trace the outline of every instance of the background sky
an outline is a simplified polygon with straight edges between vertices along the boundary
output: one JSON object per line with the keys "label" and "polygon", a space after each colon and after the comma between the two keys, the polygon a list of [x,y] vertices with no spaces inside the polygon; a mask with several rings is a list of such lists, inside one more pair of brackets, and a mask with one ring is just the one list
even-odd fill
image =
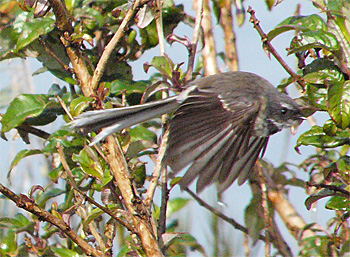
{"label": "background sky", "polygon": [[[253,72],[267,79],[274,85],[278,85],[282,79],[289,76],[274,58],[270,60],[262,49],[259,35],[253,28],[252,24],[248,22],[250,16],[246,16],[246,21],[242,27],[235,26],[236,31],[240,70]],[[0,91],[11,86],[12,90],[8,95],[1,94],[0,105],[4,105],[16,95],[23,93],[46,93],[52,83],[65,84],[56,80],[48,73],[32,77],[32,73],[41,67],[41,63],[27,59],[0,63]],[[309,155],[312,154],[313,148],[301,147],[301,156],[294,151],[295,142],[300,134],[307,130],[310,126],[305,121],[296,135],[292,136],[288,129],[271,137],[264,159],[278,165],[285,161],[299,163]],[[249,4],[256,12],[257,18],[261,21],[260,25],[266,33],[272,29],[280,22],[294,13],[297,4],[301,3],[301,14],[306,15],[318,12],[309,1],[284,1],[269,12],[263,0],[248,0],[244,2],[247,10]],[[214,186],[203,192],[200,196],[218,207],[226,214],[244,225],[244,209],[251,197],[249,186],[245,185],[239,187],[235,184],[224,193],[224,206],[215,202],[215,191]],[[28,193],[29,188],[35,184],[44,184],[48,181],[46,173],[46,162],[43,158],[31,157],[20,163],[12,172],[11,180],[17,193]],[[192,200],[190,208],[186,208],[175,216],[175,218],[185,215],[189,218],[180,224],[187,232],[191,228],[193,234],[205,248],[210,256],[210,224],[207,225],[209,213]],[[0,140],[1,155],[0,178],[1,183],[8,185],[6,177],[12,159],[18,151],[29,148],[33,149],[43,144],[42,140],[31,137],[32,145],[26,145],[19,139],[13,140],[14,133],[6,133],[10,143]],[[303,203],[306,197],[303,189],[292,189],[289,194],[289,198],[308,223],[317,221],[323,225],[332,213],[324,208],[324,201],[317,202],[320,207],[308,212]],[[159,49],[156,48],[144,54],[138,61],[132,63],[135,80],[148,78],[150,74],[143,72],[143,63],[152,61],[153,56],[159,56]],[[286,50],[293,35],[292,31],[276,38],[272,43],[277,50],[291,67],[295,67],[295,57],[286,57]],[[187,50],[182,46],[174,42],[174,46],[166,45],[166,52],[175,63],[187,61]],[[241,233],[236,231],[228,225],[225,229],[225,234],[235,247],[239,248],[236,256],[241,256],[243,238]],[[19,210],[11,204],[0,200],[0,209],[8,211],[0,215],[10,216]],[[218,52],[225,50],[219,26],[214,26],[214,30]],[[192,29],[185,25],[181,25],[173,32],[181,37],[185,35],[192,39]],[[185,6],[185,12],[194,15],[192,8],[192,1],[175,1],[175,3],[182,2]],[[171,197],[190,197],[176,188],[171,193]],[[57,121],[54,125],[46,126],[45,130],[50,132],[60,127],[61,123]],[[293,238],[288,235],[287,240],[296,252],[298,248]],[[306,179],[308,174],[296,169],[297,177]],[[287,89],[292,97],[298,97],[297,91],[293,90],[292,86]],[[252,253],[261,254],[263,249],[259,243]],[[219,67],[220,71],[228,71],[222,62]],[[201,256],[196,252],[189,256]],[[283,229],[282,234],[288,234],[287,230]],[[0,109],[2,114],[6,109]],[[150,69],[149,73],[155,72]]]}

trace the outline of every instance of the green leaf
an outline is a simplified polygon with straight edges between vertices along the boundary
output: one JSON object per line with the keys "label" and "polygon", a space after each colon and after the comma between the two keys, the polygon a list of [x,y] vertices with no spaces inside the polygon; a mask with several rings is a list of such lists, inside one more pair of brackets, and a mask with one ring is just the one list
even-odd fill
{"label": "green leaf", "polygon": [[[84,219],[83,226],[84,230],[87,229],[88,225],[94,220],[95,220],[102,215],[106,213],[102,210],[98,208],[95,208],[90,212],[85,220]],[[119,206],[120,205],[114,204],[112,204],[107,206],[107,208],[111,211],[117,210]]]}
{"label": "green leaf", "polygon": [[174,69],[175,65],[174,64],[170,58],[166,56],[155,56],[157,57],[153,57],[151,64],[144,64],[145,71],[147,72],[150,67],[154,67],[157,70],[163,75],[170,79],[172,78],[172,73]]}
{"label": "green leaf", "polygon": [[311,84],[307,84],[306,91],[308,99],[312,105],[321,110],[327,110],[328,106],[327,103],[327,90],[326,86],[322,85]]}
{"label": "green leaf", "polygon": [[327,188],[325,188],[320,191],[316,193],[311,195],[306,199],[304,203],[307,209],[310,210],[312,206],[312,204],[321,199],[326,197],[333,196],[337,194],[337,192],[329,189]]}
{"label": "green leaf", "polygon": [[343,177],[345,181],[350,182],[350,157],[348,156],[343,156],[337,160],[336,163],[338,171],[338,174],[342,177]]}
{"label": "green leaf", "polygon": [[[326,208],[331,210],[340,211],[350,211],[350,201],[347,197],[341,196],[334,196],[336,197],[332,197],[326,204]],[[350,192],[349,193],[350,195]]]}
{"label": "green leaf", "polygon": [[335,35],[329,32],[321,31],[310,31],[302,33],[298,36],[301,37],[296,41],[299,42],[289,49],[288,54],[288,55],[296,53],[302,51],[304,51],[315,48],[321,48],[329,51],[334,53],[338,56],[339,55],[340,45]]}
{"label": "green leaf", "polygon": [[261,222],[262,220],[257,209],[257,208],[261,208],[261,200],[257,197],[253,197],[251,200],[250,204],[246,207],[244,217],[245,223],[248,229],[249,233],[249,235],[252,239],[254,244],[256,243],[260,235],[260,233],[264,228],[264,222]]}
{"label": "green leaf", "polygon": [[38,195],[35,200],[38,205],[43,208],[44,208],[47,201],[53,198],[61,195],[65,193],[66,193],[66,191],[58,188],[53,188],[49,189],[45,189],[45,191],[38,194]]}
{"label": "green leaf", "polygon": [[157,134],[143,126],[137,126],[129,130],[129,133],[131,138],[131,142],[135,142],[140,140],[149,141],[153,143],[157,143]]}
{"label": "green leaf", "polygon": [[321,148],[333,148],[349,143],[349,140],[347,131],[342,131],[338,132],[336,136],[329,136],[324,132],[322,127],[318,126],[313,126],[310,130],[302,134],[299,138],[297,142],[296,149],[297,150],[299,146],[303,145],[308,146],[306,145],[310,145]]}
{"label": "green leaf", "polygon": [[303,75],[304,73],[303,79],[308,83],[317,84],[321,84],[323,85],[327,83],[339,82],[343,82],[344,80],[344,76],[342,72],[340,70],[334,63],[334,62],[328,59],[322,58],[320,58],[315,60],[311,63],[307,65],[303,68]]}
{"label": "green leaf", "polygon": [[17,153],[15,157],[11,163],[10,168],[9,174],[15,166],[17,166],[20,161],[24,158],[28,156],[40,154],[43,154],[43,151],[40,149],[35,149],[29,150],[25,149]]}
{"label": "green leaf", "polygon": [[24,22],[22,27],[21,28],[17,27],[17,30],[20,30],[19,36],[16,44],[17,48],[16,50],[18,51],[22,49],[27,46],[42,35],[48,34],[51,31],[55,28],[55,20],[53,19],[48,16],[45,17],[40,19],[33,19],[30,21],[26,21]]}
{"label": "green leaf", "polygon": [[15,50],[15,46],[17,41],[18,35],[15,31],[13,27],[14,26],[9,26],[2,28],[0,31],[0,61],[13,58],[20,56],[20,54],[16,53]]}
{"label": "green leaf", "polygon": [[30,220],[22,214],[18,213],[20,214],[16,214],[14,219],[13,220],[13,225],[14,225],[13,227],[18,229],[29,225],[31,224]]}
{"label": "green leaf", "polygon": [[16,235],[15,231],[11,230],[8,230],[5,236],[1,238],[0,249],[0,255],[3,256],[10,256],[6,254],[8,254],[11,253],[17,249]]}
{"label": "green leaf", "polygon": [[18,96],[13,100],[5,113],[2,118],[2,131],[3,133],[7,132],[13,128],[22,124],[25,119],[28,118],[39,116],[49,104],[47,96],[40,94],[24,94]]}
{"label": "green leaf", "polygon": [[336,124],[339,128],[343,129],[347,128],[350,124],[350,82],[349,80],[344,83],[334,83],[329,86],[328,91],[328,111],[331,117]]}
{"label": "green leaf", "polygon": [[268,37],[270,41],[271,40],[273,39],[277,36],[283,33],[291,30],[295,30],[304,32],[309,31],[327,31],[327,26],[323,19],[319,16],[315,14],[313,14],[309,16],[295,16],[289,17],[276,26],[276,28],[272,30],[268,33]]}
{"label": "green leaf", "polygon": [[75,117],[81,114],[86,108],[90,106],[90,105],[94,100],[94,98],[90,97],[82,96],[78,96],[80,97],[76,98],[71,102],[70,107],[70,113],[71,113],[73,117]]}
{"label": "green leaf", "polygon": [[51,96],[62,96],[66,94],[67,92],[67,88],[64,86],[61,88],[59,84],[53,83],[48,92],[48,95]]}
{"label": "green leaf", "polygon": [[[166,244],[168,247],[174,249],[174,251],[179,250],[177,251],[181,251],[181,246],[182,247],[188,247],[193,251],[195,250],[200,252],[203,256],[207,256],[204,249],[197,241],[195,237],[190,234],[186,233],[165,233],[164,235]],[[177,255],[173,255],[176,256],[184,256],[182,251]]]}
{"label": "green leaf", "polygon": [[128,94],[135,93],[143,93],[146,89],[150,83],[149,81],[145,80],[143,82],[143,80],[135,82],[136,81],[120,80],[116,80],[112,82],[107,82],[105,83],[105,87],[111,88],[110,89],[111,94],[115,94],[119,95],[120,94],[124,91]]}
{"label": "green leaf", "polygon": [[103,179],[103,170],[101,166],[100,167],[100,163],[95,161],[97,159],[93,158],[95,159],[94,161],[87,152],[86,148],[85,148],[78,153],[80,154],[76,154],[74,153],[72,157],[72,160],[79,163],[81,167],[82,170],[86,173],[92,176],[96,177],[101,180]]}
{"label": "green leaf", "polygon": [[168,204],[167,212],[166,216],[169,217],[174,213],[179,211],[187,205],[190,200],[190,199],[183,198],[177,197],[179,198],[174,198],[169,201]]}
{"label": "green leaf", "polygon": [[81,255],[74,251],[66,248],[62,248],[52,247],[50,249],[59,256],[62,257],[77,257],[81,256]]}
{"label": "green leaf", "polygon": [[146,165],[142,163],[142,164],[137,166],[133,171],[133,181],[136,187],[141,189],[145,182],[147,177],[146,170]]}

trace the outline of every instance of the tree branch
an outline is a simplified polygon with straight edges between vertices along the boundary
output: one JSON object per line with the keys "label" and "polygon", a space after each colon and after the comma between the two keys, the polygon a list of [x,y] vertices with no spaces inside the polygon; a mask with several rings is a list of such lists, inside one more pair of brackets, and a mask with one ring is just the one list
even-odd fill
{"label": "tree branch", "polygon": [[198,43],[201,30],[201,26],[203,17],[203,1],[205,0],[197,0],[196,3],[196,9],[197,11],[196,16],[194,29],[193,33],[193,37],[189,53],[189,57],[187,71],[185,79],[186,82],[192,80],[192,78],[194,66],[195,59],[197,46]]}
{"label": "tree branch", "polygon": [[151,0],[136,0],[131,8],[130,8],[122,22],[117,31],[112,38],[105,48],[93,74],[91,81],[90,87],[94,90],[98,87],[100,81],[106,68],[108,60],[110,57],[113,51],[123,36],[129,25],[139,10],[142,6],[150,1]]}
{"label": "tree branch", "polygon": [[255,29],[256,29],[260,36],[263,44],[265,46],[264,49],[267,49],[277,60],[282,66],[295,80],[304,90],[305,86],[305,82],[302,77],[301,77],[295,73],[283,59],[272,45],[267,36],[259,25],[260,21],[256,18],[255,13],[255,12],[250,5],[247,11],[250,15],[251,17],[249,21],[253,24]]}
{"label": "tree branch", "polygon": [[156,230],[152,217],[132,186],[132,182],[129,176],[128,167],[122,151],[119,144],[113,136],[109,136],[105,145],[104,143],[107,161],[111,169],[111,171],[117,183],[119,189],[127,207],[136,230],[141,240],[143,249],[148,257],[159,257],[163,256],[158,245],[156,238]]}
{"label": "tree branch", "polygon": [[90,86],[90,82],[91,76],[85,64],[84,59],[77,44],[72,44],[70,41],[70,37],[74,30],[73,26],[71,24],[68,16],[68,12],[65,5],[64,6],[64,1],[56,0],[48,0],[52,8],[55,15],[58,29],[62,32],[61,41],[65,47],[68,55],[72,64],[75,74],[80,84],[80,86],[85,96],[89,96],[93,94],[93,90]]}
{"label": "tree branch", "polygon": [[55,216],[49,212],[40,208],[34,201],[26,196],[21,194],[20,196],[17,195],[9,189],[4,186],[0,182],[0,192],[12,201],[19,207],[37,216],[40,221],[46,221],[60,229],[64,233],[82,249],[87,255],[91,256],[105,256],[103,253],[97,250],[90,245],[84,240],[67,224],[61,219]]}
{"label": "tree branch", "polygon": [[239,69],[239,65],[237,51],[236,40],[236,36],[234,30],[233,24],[234,22],[232,16],[232,0],[219,1],[223,3],[220,9],[221,13],[220,19],[220,23],[223,29],[224,34],[225,50],[226,53],[225,58],[225,62],[228,67],[231,71],[236,71]]}
{"label": "tree branch", "polygon": [[[219,217],[234,227],[234,228],[239,230],[243,232],[244,233],[248,234],[248,229],[238,223],[233,219],[228,217],[222,213],[217,210],[213,207],[208,204],[199,197],[192,191],[190,189],[186,188],[185,191],[191,195],[198,203],[200,205],[211,212],[215,215]],[[259,240],[266,241],[266,237],[262,235],[259,235]]]}
{"label": "tree branch", "polygon": [[211,12],[209,4],[209,0],[204,0],[203,3],[203,16],[202,23],[204,42],[204,46],[202,50],[202,55],[203,59],[204,69],[205,76],[216,74],[219,72],[218,67],[217,60],[216,58],[217,54],[214,37],[213,34],[212,25]]}

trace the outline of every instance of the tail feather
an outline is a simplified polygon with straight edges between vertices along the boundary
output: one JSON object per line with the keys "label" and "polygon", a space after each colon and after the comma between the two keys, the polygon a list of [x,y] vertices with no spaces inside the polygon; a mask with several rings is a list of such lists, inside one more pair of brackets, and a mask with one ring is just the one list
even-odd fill
{"label": "tail feather", "polygon": [[95,144],[110,135],[130,126],[158,117],[164,114],[174,112],[178,108],[178,104],[176,96],[162,100],[139,105],[121,108],[102,110],[90,111],[82,114],[68,124],[74,128],[81,128],[87,131],[97,131],[102,129],[92,141],[91,145]]}

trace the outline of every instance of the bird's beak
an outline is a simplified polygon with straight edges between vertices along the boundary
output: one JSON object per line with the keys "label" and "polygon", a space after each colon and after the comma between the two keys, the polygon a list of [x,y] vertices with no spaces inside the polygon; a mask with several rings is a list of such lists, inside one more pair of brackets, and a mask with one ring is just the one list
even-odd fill
{"label": "bird's beak", "polygon": [[291,134],[294,135],[296,134],[297,130],[301,124],[305,119],[306,118],[299,117],[301,118],[298,118],[290,128]]}

